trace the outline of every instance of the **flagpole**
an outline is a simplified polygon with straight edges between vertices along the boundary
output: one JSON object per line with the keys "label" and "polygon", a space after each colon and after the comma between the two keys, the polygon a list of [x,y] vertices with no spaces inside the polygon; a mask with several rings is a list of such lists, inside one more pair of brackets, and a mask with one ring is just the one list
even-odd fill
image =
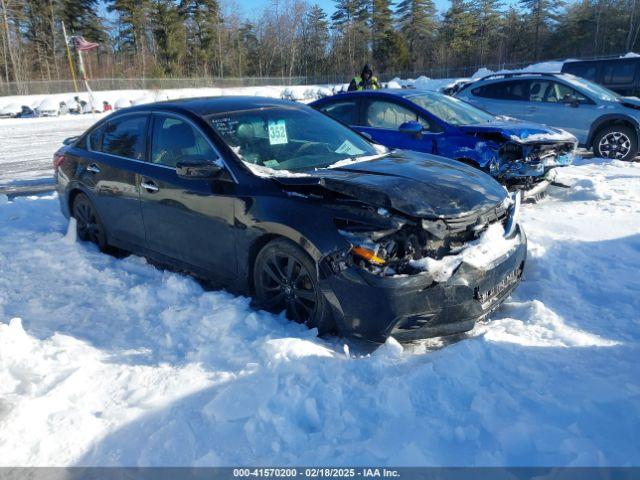
{"label": "flagpole", "polygon": [[92,114],[94,113],[94,100],[92,92],[89,85],[85,70],[82,52],[80,49],[76,48],[78,54],[79,64],[79,68],[82,80],[83,80],[84,84],[89,96],[89,102]]}
{"label": "flagpole", "polygon": [[75,92],[78,93],[78,89],[75,74],[72,58],[69,46],[69,43],[64,22],[61,21],[62,28],[67,54],[69,65],[71,76],[73,81],[74,87]]}

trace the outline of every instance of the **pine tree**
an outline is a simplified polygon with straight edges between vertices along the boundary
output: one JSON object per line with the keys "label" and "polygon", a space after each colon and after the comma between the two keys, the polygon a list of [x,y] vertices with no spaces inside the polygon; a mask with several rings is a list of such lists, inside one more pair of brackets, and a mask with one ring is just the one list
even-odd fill
{"label": "pine tree", "polygon": [[329,26],[326,14],[322,8],[317,5],[313,5],[306,15],[303,28],[304,56],[305,73],[317,76],[324,70],[324,66],[327,48],[329,41]]}
{"label": "pine tree", "polygon": [[398,19],[398,24],[407,44],[410,62],[414,71],[423,69],[427,64],[427,59],[431,56],[434,42],[437,30],[436,11],[433,0],[403,0],[397,5],[396,12]]}
{"label": "pine tree", "polygon": [[450,9],[444,15],[440,32],[440,39],[446,52],[445,63],[447,67],[450,65],[450,59],[453,59],[454,66],[467,66],[472,60],[475,45],[476,27],[476,21],[472,12],[465,0],[452,0]]}
{"label": "pine tree", "polygon": [[64,23],[69,34],[79,34],[91,41],[102,43],[107,42],[107,37],[102,19],[98,15],[98,9],[100,2],[97,0],[56,0],[57,5],[56,14]]}
{"label": "pine tree", "polygon": [[484,65],[487,48],[494,40],[498,38],[501,12],[500,11],[502,4],[501,0],[472,0],[470,7],[476,23],[476,38],[478,65]]}
{"label": "pine tree", "polygon": [[151,4],[149,0],[109,0],[108,10],[117,15],[117,22],[118,28],[116,50],[126,58],[134,59],[134,65],[139,75],[145,76],[148,68],[149,52],[150,49],[148,40],[150,35],[151,18]]}
{"label": "pine tree", "polygon": [[190,47],[192,59],[198,72],[207,75],[215,74],[223,76],[222,42],[223,28],[218,0],[181,0],[180,9],[187,25],[188,44]]}
{"label": "pine tree", "polygon": [[346,59],[347,67],[349,71],[354,72],[359,71],[369,55],[369,44],[370,36],[368,23],[369,19],[369,10],[368,0],[336,0],[336,5],[335,10],[331,17],[332,23],[332,28],[338,33],[338,40],[336,43],[338,50],[338,55]]}
{"label": "pine tree", "polygon": [[379,71],[383,71],[387,70],[390,64],[394,62],[394,56],[399,53],[397,50],[402,41],[395,33],[393,29],[393,20],[390,0],[372,0],[371,5],[370,23],[371,27],[372,53],[375,66]]}
{"label": "pine tree", "polygon": [[532,40],[534,53],[533,58],[536,62],[540,57],[542,35],[546,34],[551,21],[555,18],[556,10],[563,3],[558,1],[548,0],[520,0],[520,5],[529,10],[531,19],[530,25],[533,30],[533,36]]}
{"label": "pine tree", "polygon": [[177,75],[182,73],[182,59],[184,55],[184,47],[186,39],[186,34],[182,21],[182,17],[178,8],[172,0],[156,0],[153,13],[153,31],[157,52],[157,57],[158,65],[164,74],[173,75]]}

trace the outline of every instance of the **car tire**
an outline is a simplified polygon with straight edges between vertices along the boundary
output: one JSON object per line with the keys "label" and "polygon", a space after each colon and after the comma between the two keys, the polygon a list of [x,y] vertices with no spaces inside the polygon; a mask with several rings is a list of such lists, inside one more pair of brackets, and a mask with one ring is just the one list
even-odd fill
{"label": "car tire", "polygon": [[94,205],[88,197],[83,193],[79,193],[74,199],[72,209],[72,215],[76,222],[76,230],[77,238],[83,241],[87,241],[96,244],[102,252],[108,252],[109,248],[107,241],[106,231]]}
{"label": "car tire", "polygon": [[594,138],[592,146],[594,155],[605,158],[628,161],[634,159],[638,153],[638,140],[636,132],[632,128],[622,125],[610,125],[598,131]]}
{"label": "car tire", "polygon": [[254,263],[253,280],[256,301],[259,308],[276,313],[286,311],[287,318],[312,328],[318,328],[320,334],[328,333],[333,331],[330,309],[326,300],[320,290],[318,283],[318,269],[316,264],[306,252],[289,240],[283,239],[275,239],[264,246],[258,254]]}

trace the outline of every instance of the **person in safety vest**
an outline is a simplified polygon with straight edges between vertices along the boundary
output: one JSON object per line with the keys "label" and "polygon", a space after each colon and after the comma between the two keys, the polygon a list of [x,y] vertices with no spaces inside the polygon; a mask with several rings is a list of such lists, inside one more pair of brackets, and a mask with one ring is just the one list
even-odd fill
{"label": "person in safety vest", "polygon": [[373,76],[373,69],[370,64],[366,64],[363,68],[360,76],[355,76],[349,84],[348,91],[363,90],[375,90],[381,88],[379,83],[377,77]]}

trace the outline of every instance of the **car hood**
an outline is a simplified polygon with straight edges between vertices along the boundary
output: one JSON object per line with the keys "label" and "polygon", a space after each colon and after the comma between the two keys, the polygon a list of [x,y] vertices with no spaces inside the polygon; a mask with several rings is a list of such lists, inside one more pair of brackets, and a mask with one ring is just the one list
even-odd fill
{"label": "car hood", "polygon": [[471,125],[465,125],[458,127],[464,132],[470,134],[499,134],[507,140],[511,140],[520,143],[548,143],[577,142],[576,137],[566,131],[540,124],[515,120],[498,120],[487,123]]}
{"label": "car hood", "polygon": [[342,161],[338,167],[318,169],[303,176],[275,178],[284,187],[294,187],[297,192],[304,192],[304,186],[318,186],[347,196],[374,206],[394,209],[409,216],[423,218],[453,218],[494,208],[502,203],[507,195],[506,190],[490,176],[474,168],[452,160],[428,154],[397,150],[383,157],[366,161],[356,161],[345,166]]}

